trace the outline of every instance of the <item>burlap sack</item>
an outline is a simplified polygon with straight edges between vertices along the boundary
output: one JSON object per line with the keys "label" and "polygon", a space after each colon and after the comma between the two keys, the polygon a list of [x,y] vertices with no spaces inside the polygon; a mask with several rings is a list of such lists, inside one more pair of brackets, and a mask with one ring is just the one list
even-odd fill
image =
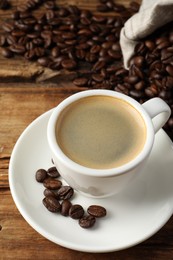
{"label": "burlap sack", "polygon": [[143,0],[140,7],[139,12],[134,15],[129,19],[127,21],[121,31],[120,38],[120,43],[122,50],[124,62],[124,66],[128,69],[129,61],[132,55],[133,55],[134,49],[139,40],[149,35],[153,32],[158,28],[173,20],[173,0]]}

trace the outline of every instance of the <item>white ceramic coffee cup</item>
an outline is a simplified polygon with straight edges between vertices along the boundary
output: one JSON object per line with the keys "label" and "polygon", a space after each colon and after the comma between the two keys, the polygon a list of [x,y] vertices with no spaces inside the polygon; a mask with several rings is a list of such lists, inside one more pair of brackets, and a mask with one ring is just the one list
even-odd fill
{"label": "white ceramic coffee cup", "polygon": [[[156,132],[166,123],[171,113],[169,106],[160,98],[153,98],[141,105],[133,99],[121,93],[109,90],[86,90],[73,95],[61,102],[53,111],[48,123],[47,132],[48,141],[54,163],[61,175],[68,184],[76,190],[87,196],[96,197],[94,198],[106,197],[119,192],[133,179],[137,176],[144,165],[151,152],[153,145]],[[124,100],[133,106],[141,114],[146,126],[146,141],[142,150],[133,160],[121,166],[109,169],[92,169],[78,164],[67,157],[57,144],[55,131],[57,120],[61,112],[70,104],[82,98],[95,95],[110,96]]]}

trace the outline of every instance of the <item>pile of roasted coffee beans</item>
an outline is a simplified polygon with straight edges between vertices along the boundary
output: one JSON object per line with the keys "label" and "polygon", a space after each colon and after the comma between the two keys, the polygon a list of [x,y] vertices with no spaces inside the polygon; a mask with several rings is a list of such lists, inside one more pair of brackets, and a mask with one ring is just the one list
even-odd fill
{"label": "pile of roasted coffee beans", "polygon": [[85,210],[84,209],[81,205],[77,204],[72,204],[71,200],[72,196],[73,198],[74,192],[73,188],[67,185],[63,185],[61,180],[60,179],[60,175],[55,166],[52,166],[54,167],[50,167],[48,170],[42,169],[38,169],[35,174],[35,177],[36,181],[43,184],[45,188],[44,193],[43,204],[50,212],[54,213],[58,213],[58,212],[63,216],[69,216],[73,219],[78,220],[79,225],[83,228],[89,228],[93,227],[95,223],[97,218],[105,217],[107,213],[105,208],[99,205],[90,205],[87,210],[87,214],[85,214]]}
{"label": "pile of roasted coffee beans", "polygon": [[[102,15],[95,14],[88,10],[82,10],[73,5],[59,7],[54,0],[28,0],[22,5],[18,6],[16,11],[12,12],[11,19],[1,25],[4,32],[1,36],[0,42],[0,46],[3,47],[1,52],[4,57],[10,58],[16,55],[22,55],[25,59],[30,60],[37,61],[40,65],[48,67],[54,70],[66,69],[67,70],[77,70],[79,73],[79,79],[74,80],[74,84],[81,86],[108,88],[114,88],[115,79],[112,75],[111,79],[107,74],[106,68],[108,64],[113,64],[122,59],[121,49],[119,43],[119,37],[120,31],[125,21],[138,10],[139,5],[132,3],[128,9],[121,5],[115,4],[111,1],[102,1],[101,6],[107,6],[110,12],[113,10],[119,13],[120,15],[106,17]],[[36,16],[32,11],[41,6],[45,7],[41,14]],[[81,79],[80,74],[81,68],[88,68],[86,73],[87,77]],[[98,10],[100,9],[98,4]]]}
{"label": "pile of roasted coffee beans", "polygon": [[[126,70],[123,65],[122,55],[119,41],[120,37],[120,32],[126,20],[138,11],[140,6],[137,2],[131,1],[127,7],[112,0],[99,0],[94,13],[88,10],[83,10],[74,5],[69,5],[59,6],[58,1],[52,0],[27,0],[14,11],[14,9],[9,20],[2,24],[3,33],[0,36],[0,40],[1,54],[5,57],[9,58],[20,55],[26,59],[37,63],[53,70],[64,70],[75,71],[77,75],[73,82],[75,86],[96,89],[101,88],[115,90],[126,94],[134,98],[141,103],[153,97],[160,97],[165,100],[172,110],[172,114],[168,122],[164,127],[169,136],[173,139],[173,29],[173,23],[168,24],[137,44],[134,55],[131,60],[129,70]],[[34,11],[40,7],[41,5],[40,15],[36,15]]]}

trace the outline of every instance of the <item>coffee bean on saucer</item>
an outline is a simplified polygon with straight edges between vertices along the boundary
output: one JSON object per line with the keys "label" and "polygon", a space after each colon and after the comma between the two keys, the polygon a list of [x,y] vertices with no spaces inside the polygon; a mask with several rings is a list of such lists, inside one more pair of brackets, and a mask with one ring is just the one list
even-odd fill
{"label": "coffee bean on saucer", "polygon": [[69,211],[72,205],[72,203],[68,200],[67,199],[63,200],[63,202],[61,204],[61,212],[60,210],[61,215],[66,216],[70,215],[69,214]]}
{"label": "coffee bean on saucer", "polygon": [[48,176],[53,177],[51,178],[56,178],[60,176],[59,172],[58,172],[56,167],[52,166],[54,167],[50,167],[47,171]]}
{"label": "coffee bean on saucer", "polygon": [[83,228],[90,228],[95,224],[96,220],[97,219],[93,216],[89,215],[85,216],[83,216],[83,217],[79,219],[79,225]]}
{"label": "coffee bean on saucer", "polygon": [[69,199],[73,196],[74,192],[73,188],[69,186],[62,186],[57,192],[57,194],[60,200],[62,200]]}
{"label": "coffee bean on saucer", "polygon": [[41,182],[42,183],[47,177],[47,171],[44,169],[38,169],[36,172],[35,177],[37,181],[37,182]]}
{"label": "coffee bean on saucer", "polygon": [[63,183],[59,180],[54,179],[54,178],[49,177],[47,178],[43,181],[43,185],[48,189],[52,190],[56,190],[60,188],[62,184]]}
{"label": "coffee bean on saucer", "polygon": [[59,199],[57,195],[56,190],[45,189],[43,193],[45,197],[53,196],[54,197],[57,199]]}
{"label": "coffee bean on saucer", "polygon": [[52,196],[48,196],[50,197],[46,197],[43,199],[43,203],[46,208],[50,211],[56,213],[54,212],[59,212],[61,207],[61,206],[58,200]]}
{"label": "coffee bean on saucer", "polygon": [[78,204],[75,204],[74,206],[73,204],[69,211],[69,216],[74,219],[81,219],[79,218],[83,217],[84,213],[84,210],[82,206]]}
{"label": "coffee bean on saucer", "polygon": [[105,208],[99,205],[92,205],[88,207],[87,212],[92,216],[96,217],[100,218],[98,217],[102,217],[106,216],[107,213]]}

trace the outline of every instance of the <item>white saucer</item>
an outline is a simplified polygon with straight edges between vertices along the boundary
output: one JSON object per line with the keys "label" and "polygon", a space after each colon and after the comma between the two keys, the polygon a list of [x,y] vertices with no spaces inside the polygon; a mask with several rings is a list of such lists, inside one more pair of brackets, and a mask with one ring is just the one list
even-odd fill
{"label": "white saucer", "polygon": [[48,168],[52,166],[50,153],[46,137],[46,130],[47,124],[51,111],[48,112],[39,117],[31,124],[26,129],[20,137],[15,146],[11,156],[9,171],[9,179],[12,196],[20,212],[26,220],[35,230],[48,239],[62,246],[76,250],[88,252],[107,252],[119,250],[131,247],[147,239],[155,233],[166,223],[173,213],[173,146],[171,141],[164,131],[160,130],[156,136],[154,147],[147,165],[143,172],[124,192],[106,199],[98,199],[87,198],[77,193],[72,202],[81,204],[85,209],[92,204],[99,204],[103,206],[107,209],[107,217],[98,220],[94,228],[86,230],[81,228],[76,221],[68,217],[64,217],[59,214],[49,212],[42,204],[43,194],[43,185],[35,181],[35,173],[38,168]]}

